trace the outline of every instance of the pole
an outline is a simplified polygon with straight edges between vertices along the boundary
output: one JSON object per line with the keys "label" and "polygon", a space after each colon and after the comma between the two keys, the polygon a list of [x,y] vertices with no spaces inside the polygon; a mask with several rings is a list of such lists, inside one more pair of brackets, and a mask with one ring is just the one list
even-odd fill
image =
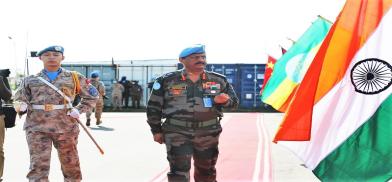
{"label": "pole", "polygon": [[102,155],[104,154],[104,151],[103,150],[96,141],[91,134],[87,129],[86,126],[85,127],[79,119],[75,118],[75,119],[84,130],[93,142],[95,145],[99,150]]}

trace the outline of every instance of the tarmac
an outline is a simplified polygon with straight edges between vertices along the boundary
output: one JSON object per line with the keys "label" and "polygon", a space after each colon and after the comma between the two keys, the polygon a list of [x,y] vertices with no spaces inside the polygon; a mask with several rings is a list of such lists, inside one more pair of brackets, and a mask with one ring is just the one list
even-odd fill
{"label": "tarmac", "polygon": [[[78,148],[83,176],[83,181],[90,182],[135,182],[165,181],[165,172],[168,168],[168,163],[166,159],[166,150],[164,145],[160,145],[154,142],[147,123],[146,122],[146,114],[142,112],[134,112],[130,113],[126,112],[117,113],[113,112],[103,112],[103,124],[96,126],[93,118],[92,125],[88,129],[97,142],[103,149],[105,153],[102,155],[82,128],[80,132]],[[283,116],[281,113],[225,113],[225,117],[222,121],[223,129],[221,140],[230,140],[222,135],[231,136],[231,132],[240,132],[235,129],[230,129],[231,124],[240,124],[241,120],[246,116],[257,116],[260,120],[261,126],[265,128],[264,133],[260,134],[266,142],[266,147],[269,151],[268,156],[264,155],[264,161],[270,161],[272,164],[266,164],[268,168],[261,166],[264,170],[269,169],[269,172],[262,173],[250,171],[249,173],[253,174],[253,178],[239,180],[231,179],[222,175],[217,181],[250,181],[305,182],[317,182],[319,181],[310,170],[301,165],[301,161],[296,158],[291,152],[279,145],[272,143],[271,140]],[[14,182],[27,181],[26,177],[29,167],[29,155],[25,137],[25,133],[22,128],[24,120],[24,117],[17,119],[17,125],[13,128],[7,129],[6,134],[4,147],[5,153],[5,166],[3,178],[5,182]],[[63,181],[61,170],[56,151],[53,147],[50,174],[49,179],[54,182]],[[217,166],[218,175],[228,174],[228,171],[219,171],[231,169],[236,173],[236,168],[244,166],[233,166],[229,165],[230,157],[223,157],[218,159],[219,166],[226,165],[225,168]],[[221,143],[231,143],[238,142],[239,147],[242,141],[231,140],[229,141],[221,141]],[[85,116],[81,115],[81,121],[85,121]],[[220,149],[223,154],[226,148]],[[248,131],[242,131],[244,136]],[[244,161],[250,156],[244,156]],[[255,174],[262,176],[254,178]],[[256,142],[261,139],[253,138]],[[164,178],[157,180],[160,175]],[[239,174],[245,171],[238,171]],[[238,130],[243,129],[239,126]]]}

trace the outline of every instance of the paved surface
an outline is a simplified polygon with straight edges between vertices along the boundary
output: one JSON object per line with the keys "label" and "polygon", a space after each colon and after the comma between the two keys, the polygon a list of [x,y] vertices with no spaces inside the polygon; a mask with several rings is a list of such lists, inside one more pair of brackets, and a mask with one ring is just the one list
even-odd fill
{"label": "paved surface", "polygon": [[[102,155],[81,128],[78,146],[84,182],[92,182],[111,181],[115,182],[146,181],[165,181],[165,175],[168,165],[166,158],[164,145],[154,143],[146,121],[145,113],[114,113],[104,112],[103,117],[103,124],[98,127],[94,125],[94,119],[90,129],[91,133],[106,153]],[[301,162],[291,153],[281,146],[271,143],[271,139],[283,115],[276,113],[226,113],[222,123],[224,128],[221,138],[221,154],[218,160],[218,181],[303,181],[318,182],[311,171],[301,166]],[[17,127],[6,130],[5,153],[6,160],[5,162],[4,181],[16,182],[27,181],[25,177],[29,167],[29,156],[24,132],[22,128],[24,118],[17,121]],[[55,148],[52,153],[52,161],[49,179],[55,182],[63,180]],[[250,132],[253,128],[257,128],[254,133]],[[249,173],[250,177],[244,178]],[[84,116],[80,120],[85,121]]]}

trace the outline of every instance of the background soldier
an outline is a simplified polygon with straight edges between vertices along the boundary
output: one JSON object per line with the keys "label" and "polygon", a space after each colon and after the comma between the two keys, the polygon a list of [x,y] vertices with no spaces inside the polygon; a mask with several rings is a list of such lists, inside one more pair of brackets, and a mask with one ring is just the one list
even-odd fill
{"label": "background soldier", "polygon": [[[167,150],[167,156],[170,166],[170,170],[167,175],[169,181],[190,181],[190,176],[189,171],[191,167],[191,159],[193,156],[194,161],[195,173],[194,175],[195,181],[211,182],[216,180],[216,170],[215,166],[218,155],[218,141],[222,129],[220,124],[220,120],[222,116],[222,107],[235,108],[238,106],[238,99],[232,87],[227,81],[225,76],[212,72],[205,71],[206,61],[206,57],[204,45],[195,45],[185,49],[180,53],[179,60],[186,68],[174,72],[168,73],[156,79],[148,103],[147,110],[148,124],[150,125],[154,141],[161,144],[165,142]],[[166,119],[164,123],[160,120],[164,118]]]}
{"label": "background soldier", "polygon": [[123,85],[119,82],[115,82],[112,86],[112,104],[113,110],[119,109],[120,110],[121,110],[122,104],[122,95],[124,91],[124,89]]}
{"label": "background soldier", "polygon": [[126,79],[126,76],[123,76],[120,81],[120,82],[123,86],[124,87],[124,91],[122,95],[122,97],[124,104],[122,104],[126,107],[124,108],[128,108],[129,102],[130,93],[131,83],[130,81]]}
{"label": "background soldier", "polygon": [[11,99],[12,93],[10,89],[10,88],[7,77],[8,77],[10,73],[9,70],[1,70],[0,75],[0,181],[2,181],[3,172],[4,166],[4,150],[3,148],[5,136],[5,120],[4,122],[5,115],[4,111],[2,108],[2,100],[4,101],[8,101]]}
{"label": "background soldier", "polygon": [[105,91],[105,87],[103,82],[99,80],[99,72],[95,71],[94,70],[91,74],[91,78],[90,81],[91,83],[98,91],[99,98],[96,104],[96,107],[91,110],[90,109],[87,113],[86,111],[86,119],[87,117],[86,125],[89,126],[90,126],[90,124],[92,112],[95,112],[96,124],[96,125],[100,125],[102,122],[101,118],[104,104],[104,102],[103,100],[106,93]]}
{"label": "background soldier", "polygon": [[130,88],[130,93],[132,101],[132,107],[135,108],[139,109],[140,107],[140,101],[142,96],[142,92],[143,90],[141,86],[139,85],[137,80],[133,80],[135,81],[132,81],[131,90]]}
{"label": "background soldier", "polygon": [[[79,73],[66,70],[60,67],[61,63],[64,59],[64,48],[60,46],[51,46],[44,49],[38,53],[39,59],[43,61],[44,69],[37,74],[24,78],[16,93],[15,98],[18,103],[16,109],[19,113],[23,113],[27,111],[27,116],[23,127],[26,132],[26,137],[29,149],[30,157],[30,167],[27,176],[28,180],[32,182],[39,181],[48,181],[52,144],[57,149],[62,171],[64,177],[64,181],[81,181],[82,177],[77,148],[79,130],[78,123],[74,120],[79,118],[80,114],[89,110],[94,107],[98,96],[98,92],[95,87],[91,85],[85,77]],[[70,102],[72,102],[76,93],[79,93],[81,99],[80,104],[73,108]]]}

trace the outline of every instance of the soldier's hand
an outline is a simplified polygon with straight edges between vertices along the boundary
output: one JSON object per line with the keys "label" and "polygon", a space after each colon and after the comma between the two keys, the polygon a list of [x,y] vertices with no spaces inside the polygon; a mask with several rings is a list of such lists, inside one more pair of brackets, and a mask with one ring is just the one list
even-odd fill
{"label": "soldier's hand", "polygon": [[21,113],[26,112],[28,107],[27,103],[23,102],[16,102],[14,103],[14,107],[16,111],[16,112]]}
{"label": "soldier's hand", "polygon": [[154,141],[160,144],[164,143],[164,141],[163,134],[161,133],[157,133],[153,135]]}
{"label": "soldier's hand", "polygon": [[80,115],[79,111],[77,109],[73,108],[69,111],[68,111],[67,115],[71,116],[73,118],[78,119]]}
{"label": "soldier's hand", "polygon": [[214,102],[217,104],[223,104],[227,103],[230,98],[228,94],[222,93],[214,97]]}

